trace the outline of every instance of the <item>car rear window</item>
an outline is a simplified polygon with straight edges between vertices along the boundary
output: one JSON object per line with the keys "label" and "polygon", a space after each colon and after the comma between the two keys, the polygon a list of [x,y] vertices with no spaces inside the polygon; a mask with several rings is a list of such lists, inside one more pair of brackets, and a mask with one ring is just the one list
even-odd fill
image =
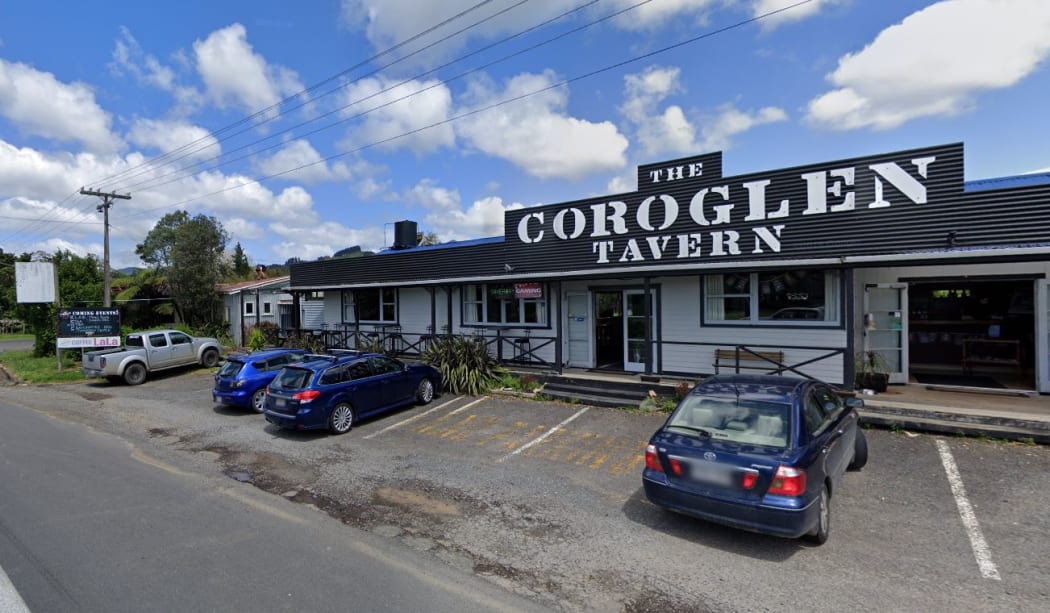
{"label": "car rear window", "polygon": [[235,376],[240,372],[244,365],[244,362],[232,359],[228,359],[219,370],[218,375],[221,377],[231,377]]}
{"label": "car rear window", "polygon": [[124,342],[127,347],[144,347],[144,341],[142,335],[129,335]]}
{"label": "car rear window", "polygon": [[295,367],[285,367],[278,373],[271,386],[288,389],[302,389],[308,386],[312,375],[313,371],[307,369]]}
{"label": "car rear window", "polygon": [[732,441],[738,443],[783,448],[787,447],[790,428],[790,405],[786,403],[772,402],[742,398],[726,398],[696,395],[690,395],[685,397],[669,421],[667,427],[683,433],[695,433],[699,436],[710,436],[715,439]]}

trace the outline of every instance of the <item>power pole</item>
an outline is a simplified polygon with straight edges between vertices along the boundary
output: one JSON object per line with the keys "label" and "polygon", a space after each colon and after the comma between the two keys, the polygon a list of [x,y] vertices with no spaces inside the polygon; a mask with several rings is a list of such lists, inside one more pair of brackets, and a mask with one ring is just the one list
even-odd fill
{"label": "power pole", "polygon": [[109,193],[81,188],[79,194],[90,196],[94,196],[102,198],[103,202],[96,207],[96,211],[103,212],[104,218],[104,294],[103,307],[111,307],[111,282],[110,259],[109,232],[109,210],[115,198],[126,199],[131,199],[131,194],[118,194],[114,192]]}

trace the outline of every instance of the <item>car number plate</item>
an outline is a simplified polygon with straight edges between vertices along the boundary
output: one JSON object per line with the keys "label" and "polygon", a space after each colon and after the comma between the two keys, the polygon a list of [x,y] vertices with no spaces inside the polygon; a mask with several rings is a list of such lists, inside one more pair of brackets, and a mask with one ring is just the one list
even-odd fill
{"label": "car number plate", "polygon": [[274,398],[274,407],[277,408],[283,408],[285,407],[287,403],[285,399],[278,398]]}
{"label": "car number plate", "polygon": [[726,468],[718,464],[707,462],[694,462],[690,468],[690,476],[696,481],[708,484],[724,486],[728,486],[732,485],[732,472]]}

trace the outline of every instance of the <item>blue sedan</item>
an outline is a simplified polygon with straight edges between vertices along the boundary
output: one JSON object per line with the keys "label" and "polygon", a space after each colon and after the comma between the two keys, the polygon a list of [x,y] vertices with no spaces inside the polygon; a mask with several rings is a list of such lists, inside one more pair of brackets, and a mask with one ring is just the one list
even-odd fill
{"label": "blue sedan", "polygon": [[441,377],[434,368],[421,364],[411,365],[380,354],[345,351],[334,355],[314,356],[300,363],[287,366],[277,375],[267,390],[265,414],[267,421],[282,428],[299,430],[326,429],[335,434],[347,433],[360,419],[415,403],[428,404],[441,390]]}
{"label": "blue sedan", "polygon": [[685,396],[661,428],[651,438],[646,450],[643,483],[647,498],[656,505],[691,516],[737,528],[788,538],[805,536],[822,545],[830,535],[830,501],[847,469],[858,470],[867,463],[867,442],[858,422],[857,408],[864,405],[860,398],[842,398],[832,386],[813,380],[767,375],[737,375],[708,377]]}
{"label": "blue sedan", "polygon": [[271,349],[235,356],[229,356],[215,376],[215,383],[212,391],[213,402],[252,409],[259,413],[264,412],[266,387],[284,366],[300,360],[308,353],[301,349]]}

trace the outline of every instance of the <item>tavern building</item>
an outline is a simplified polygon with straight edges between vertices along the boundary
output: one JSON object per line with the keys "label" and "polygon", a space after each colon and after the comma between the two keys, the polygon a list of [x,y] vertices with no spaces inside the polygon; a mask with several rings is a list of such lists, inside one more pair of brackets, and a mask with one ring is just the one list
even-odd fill
{"label": "tavern building", "polygon": [[638,167],[638,191],[505,212],[504,236],[416,247],[416,223],[396,223],[394,246],[374,256],[330,259],[292,265],[288,290],[294,298],[294,327],[324,335],[330,346],[351,346],[379,339],[392,351],[412,355],[438,334],[483,336],[493,354],[507,364],[553,371],[588,369],[649,375],[705,375],[737,367],[780,368],[851,387],[856,379],[856,358],[875,355],[894,383],[917,381],[1050,392],[1049,302],[1047,276],[1050,269],[1050,173],[964,182],[962,143],[736,176],[723,177],[721,152]]}

